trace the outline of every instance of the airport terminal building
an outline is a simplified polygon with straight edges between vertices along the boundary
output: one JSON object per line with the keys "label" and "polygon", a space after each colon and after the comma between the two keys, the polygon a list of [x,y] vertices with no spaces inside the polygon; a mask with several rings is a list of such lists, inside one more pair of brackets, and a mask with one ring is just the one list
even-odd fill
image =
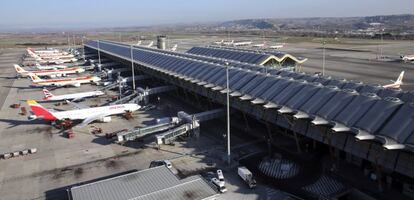
{"label": "airport terminal building", "polygon": [[[294,158],[309,153],[317,158],[322,154],[329,155],[331,165],[321,167],[326,169],[326,175],[317,180],[329,184],[333,177],[340,179],[360,190],[375,196],[371,191],[381,190],[380,195],[391,195],[397,191],[414,198],[414,133],[414,93],[384,88],[378,85],[368,85],[358,81],[350,81],[266,67],[291,63],[303,63],[307,59],[298,59],[289,55],[275,55],[268,53],[210,46],[206,47],[195,47],[184,53],[124,44],[110,41],[89,41],[85,46],[85,53],[101,57],[130,66],[134,62],[135,71],[140,74],[148,75],[162,82],[176,86],[184,96],[192,96],[194,101],[206,106],[207,110],[211,104],[225,105],[227,92],[230,96],[230,104],[232,111],[232,124],[242,126],[248,134],[264,139],[276,148],[284,148],[281,141],[286,138],[295,148],[285,148]],[[302,187],[292,192],[311,194],[316,191],[326,191],[326,198],[338,193],[343,189],[322,188],[317,184]],[[364,181],[357,180],[352,176],[351,167],[378,186],[375,190],[364,185]],[[259,165],[252,166],[257,172],[266,175]],[[229,90],[227,90],[226,69],[229,70]],[[253,130],[264,130],[259,132]]]}

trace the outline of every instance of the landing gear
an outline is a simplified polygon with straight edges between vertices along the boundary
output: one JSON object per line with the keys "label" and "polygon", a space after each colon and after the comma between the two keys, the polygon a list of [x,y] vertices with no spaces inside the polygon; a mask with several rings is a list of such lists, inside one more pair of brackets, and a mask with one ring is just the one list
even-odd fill
{"label": "landing gear", "polygon": [[55,123],[55,127],[59,129],[68,130],[72,128],[73,126],[73,122],[71,120],[67,119],[66,120],[59,122],[61,123],[53,122]]}
{"label": "landing gear", "polygon": [[125,119],[129,120],[133,118],[132,113],[133,112],[127,111],[126,111],[124,115]]}

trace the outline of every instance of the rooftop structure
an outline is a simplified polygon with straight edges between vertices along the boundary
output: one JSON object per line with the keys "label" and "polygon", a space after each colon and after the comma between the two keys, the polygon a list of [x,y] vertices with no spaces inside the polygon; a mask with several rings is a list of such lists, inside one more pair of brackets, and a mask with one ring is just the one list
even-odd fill
{"label": "rooftop structure", "polygon": [[225,47],[217,46],[209,46],[207,47],[194,47],[187,51],[187,53],[221,58],[243,62],[265,66],[273,66],[277,67],[288,66],[294,66],[302,64],[308,59],[304,58],[298,58],[292,55],[279,52],[269,51],[263,51],[253,50],[238,48]]}
{"label": "rooftop structure", "polygon": [[72,200],[103,200],[126,199],[136,200],[155,199],[175,199],[179,200],[186,199],[210,199],[217,195],[217,193],[205,179],[198,175],[185,178],[180,180],[165,165],[157,167],[151,168],[132,173],[82,185],[73,187],[70,190]]}

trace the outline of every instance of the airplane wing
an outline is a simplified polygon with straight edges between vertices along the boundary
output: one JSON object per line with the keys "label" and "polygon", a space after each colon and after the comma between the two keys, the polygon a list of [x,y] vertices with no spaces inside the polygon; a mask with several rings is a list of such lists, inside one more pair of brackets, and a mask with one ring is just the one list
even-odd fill
{"label": "airplane wing", "polygon": [[91,108],[88,106],[76,103],[75,102],[66,100],[67,103],[72,105],[73,106],[78,109],[82,109]]}
{"label": "airplane wing", "polygon": [[90,116],[82,121],[82,123],[77,126],[81,127],[84,127],[90,123],[94,121],[104,117],[108,115],[104,113],[100,113]]}
{"label": "airplane wing", "polygon": [[76,102],[80,101],[84,99],[83,97],[79,97],[81,98],[76,98],[72,99],[71,103],[72,102]]}

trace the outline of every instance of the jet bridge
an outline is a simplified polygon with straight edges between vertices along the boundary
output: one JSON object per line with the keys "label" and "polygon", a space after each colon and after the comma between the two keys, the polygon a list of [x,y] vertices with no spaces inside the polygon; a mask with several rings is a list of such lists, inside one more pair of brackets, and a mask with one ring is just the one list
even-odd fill
{"label": "jet bridge", "polygon": [[132,91],[132,93],[122,97],[117,100],[110,103],[108,104],[110,105],[114,105],[127,103],[132,101],[133,98],[137,96],[137,92],[136,91]]}
{"label": "jet bridge", "polygon": [[198,133],[199,123],[205,121],[221,117],[225,115],[224,109],[218,109],[204,112],[190,115],[182,111],[178,112],[176,117],[172,117],[167,120],[163,119],[158,121],[158,123],[154,125],[140,128],[124,132],[118,133],[116,137],[116,143],[123,143],[128,141],[132,141],[145,136],[156,133],[161,133],[156,136],[157,140],[157,144],[169,143],[170,142],[179,136],[183,135],[192,131],[196,134]]}
{"label": "jet bridge", "polygon": [[144,105],[147,105],[149,102],[149,96],[152,95],[171,91],[176,89],[176,87],[174,86],[159,86],[161,87],[157,87],[144,89],[140,87],[137,88],[137,91],[138,95],[129,102],[143,102]]}
{"label": "jet bridge", "polygon": [[103,68],[112,67],[120,66],[121,64],[117,62],[110,62],[106,63],[101,63],[101,67]]}

